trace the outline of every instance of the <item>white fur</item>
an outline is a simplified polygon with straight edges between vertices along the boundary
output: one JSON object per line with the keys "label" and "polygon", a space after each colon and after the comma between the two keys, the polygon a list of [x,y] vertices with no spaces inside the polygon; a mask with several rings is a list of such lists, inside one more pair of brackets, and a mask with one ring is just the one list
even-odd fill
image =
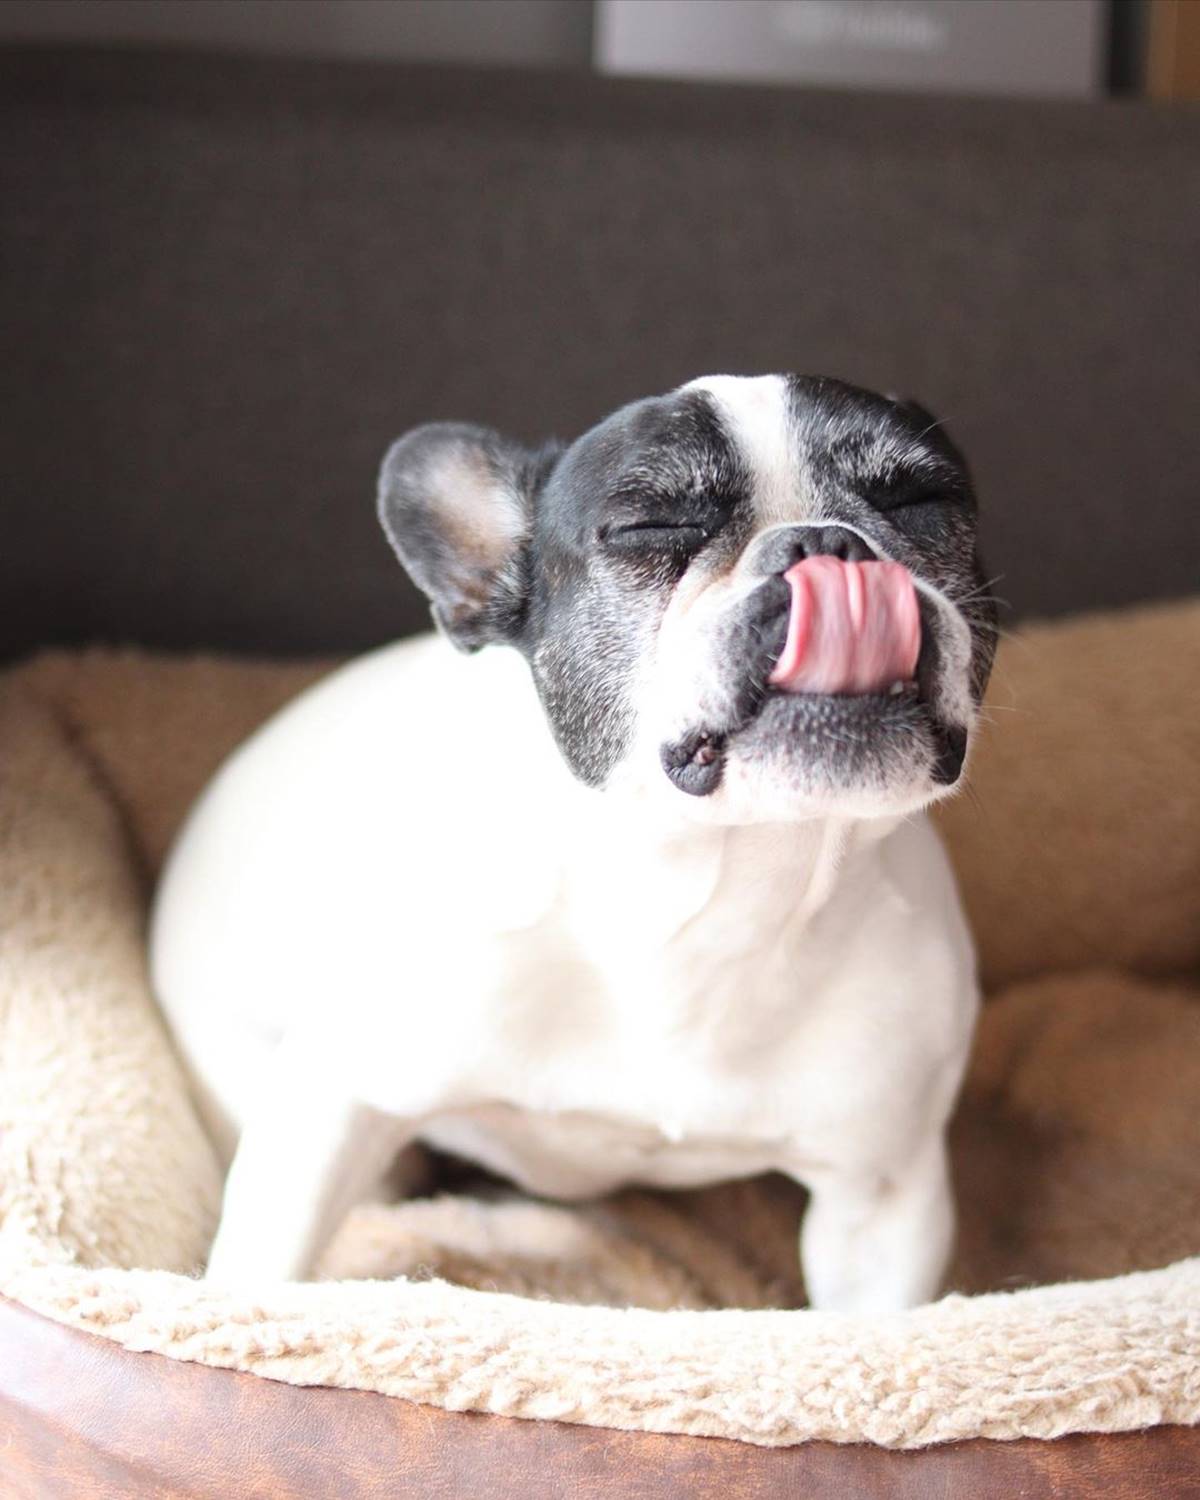
{"label": "white fur", "polygon": [[786,379],[780,375],[749,377],[721,375],[698,378],[681,389],[703,391],[715,401],[725,427],[753,465],[755,510],[763,526],[816,520],[820,518],[807,484],[792,430],[791,400]]}
{"label": "white fur", "polygon": [[950,1225],[939,1140],[963,1066],[975,1001],[971,948],[942,850],[924,821],[695,828],[577,785],[560,764],[520,658],[497,648],[466,659],[433,637],[386,648],[342,670],[304,695],[234,755],[194,811],[170,861],[156,905],[152,941],[154,982],[219,1133],[229,1145],[244,1127],[210,1273],[227,1278],[303,1275],[348,1205],[371,1187],[401,1143],[415,1136],[467,1153],[552,1196],[592,1195],[629,1180],[679,1186],[780,1168],[813,1189],[804,1266],[815,1298],[832,1307],[897,1307],[935,1293]]}

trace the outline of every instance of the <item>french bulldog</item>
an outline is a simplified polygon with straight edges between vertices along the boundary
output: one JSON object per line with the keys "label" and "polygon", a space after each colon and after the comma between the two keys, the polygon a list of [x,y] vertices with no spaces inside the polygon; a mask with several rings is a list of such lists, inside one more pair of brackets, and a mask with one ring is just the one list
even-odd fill
{"label": "french bulldog", "polygon": [[431,606],[438,632],[387,646],[333,673],[272,719],[226,762],[188,817],[165,870],[151,922],[152,978],[215,1136],[233,1160],[207,1275],[227,1283],[307,1276],[350,1207],[376,1188],[405,1144],[421,1141],[471,1159],[550,1199],[588,1199],[630,1183],[683,1188],[777,1169],[809,1190],[798,1246],[812,1306],[877,1314],[936,1296],[954,1231],[944,1134],[965,1066],[978,1001],[973,948],[948,862],[923,810],[959,785],[994,653],[994,605],[976,553],[976,504],[963,457],[926,410],[828,378],[708,377],[620,409],[571,444],[529,450],[483,427],[436,422],[399,439],[383,461],[377,502],[385,535]]}

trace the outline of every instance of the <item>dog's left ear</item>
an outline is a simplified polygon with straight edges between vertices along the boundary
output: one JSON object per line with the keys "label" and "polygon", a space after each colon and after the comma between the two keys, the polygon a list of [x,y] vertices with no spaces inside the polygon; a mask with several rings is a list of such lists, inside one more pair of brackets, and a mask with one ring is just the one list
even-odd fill
{"label": "dog's left ear", "polygon": [[527,599],[527,550],[533,502],[554,455],[530,453],[490,429],[458,423],[434,423],[417,428],[396,442],[385,456],[379,478],[378,513],[383,529],[406,570],[430,601],[435,622],[459,649],[470,652],[492,642],[513,639],[521,624]]}

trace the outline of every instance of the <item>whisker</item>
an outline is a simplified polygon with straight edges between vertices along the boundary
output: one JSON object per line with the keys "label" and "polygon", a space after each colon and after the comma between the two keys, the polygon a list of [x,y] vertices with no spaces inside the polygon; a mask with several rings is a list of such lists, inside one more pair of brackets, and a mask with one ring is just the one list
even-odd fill
{"label": "whisker", "polygon": [[994,720],[990,718],[990,714],[1007,712],[1011,714],[1030,716],[1032,711],[1021,706],[1010,704],[1002,704],[986,701],[985,707],[978,710],[980,719],[985,723],[994,724]]}
{"label": "whisker", "polygon": [[944,413],[934,418],[918,436],[918,440],[928,435],[928,433],[939,428],[943,428],[950,424],[957,425],[962,415],[961,409],[949,414]]}
{"label": "whisker", "polygon": [[1023,645],[1027,644],[1024,637],[1021,633],[988,621],[977,620],[967,616],[968,624],[974,629],[1006,641],[1017,642]]}
{"label": "whisker", "polygon": [[[992,584],[985,584],[961,595],[946,595],[952,602],[960,606],[978,601],[987,598],[999,607],[1010,611],[1013,607],[1010,601],[1003,597],[989,592]],[[997,581],[1004,576],[999,574]]]}
{"label": "whisker", "polygon": [[985,810],[983,802],[978,791],[968,776],[963,782],[960,789],[960,794],[968,800],[974,813],[981,816],[985,815]]}

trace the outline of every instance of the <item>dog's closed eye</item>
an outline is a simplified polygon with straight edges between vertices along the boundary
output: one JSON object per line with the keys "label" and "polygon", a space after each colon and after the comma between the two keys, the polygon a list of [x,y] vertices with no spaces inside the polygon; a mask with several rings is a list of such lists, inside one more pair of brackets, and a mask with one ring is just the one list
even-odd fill
{"label": "dog's closed eye", "polygon": [[696,551],[709,540],[712,534],[709,528],[695,523],[665,523],[657,521],[643,521],[604,526],[599,532],[598,539],[603,547],[615,552],[666,552],[673,553]]}

